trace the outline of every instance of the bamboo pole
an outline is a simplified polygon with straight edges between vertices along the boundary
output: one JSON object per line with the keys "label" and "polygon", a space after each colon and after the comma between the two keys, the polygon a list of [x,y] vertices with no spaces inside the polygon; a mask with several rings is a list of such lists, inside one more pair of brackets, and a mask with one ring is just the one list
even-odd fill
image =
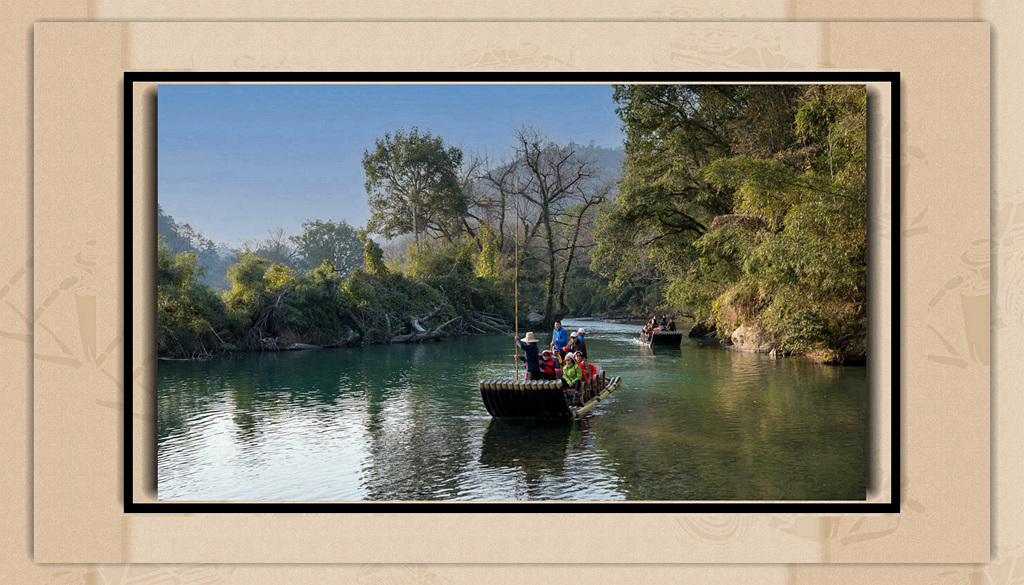
{"label": "bamboo pole", "polygon": [[[518,177],[516,176],[515,189],[516,222],[514,231],[515,247],[514,270],[514,287],[515,335],[518,340],[518,276],[519,244],[518,240],[519,230],[519,208],[518,185]],[[518,360],[514,360],[514,364],[516,379],[517,383],[519,379]],[[518,343],[516,349],[516,357],[518,357]]]}

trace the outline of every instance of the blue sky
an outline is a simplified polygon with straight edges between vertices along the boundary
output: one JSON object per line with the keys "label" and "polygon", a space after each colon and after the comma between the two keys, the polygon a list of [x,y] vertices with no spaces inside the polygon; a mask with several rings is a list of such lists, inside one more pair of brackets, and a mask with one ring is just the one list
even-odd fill
{"label": "blue sky", "polygon": [[516,128],[531,124],[555,141],[618,147],[623,140],[610,85],[160,85],[158,92],[158,202],[176,221],[189,223],[212,239],[232,245],[267,236],[267,230],[280,227],[292,234],[299,232],[304,219],[343,220],[360,227],[369,218],[361,157],[383,133],[417,126],[463,149],[465,156],[477,153],[496,159],[510,152]]}

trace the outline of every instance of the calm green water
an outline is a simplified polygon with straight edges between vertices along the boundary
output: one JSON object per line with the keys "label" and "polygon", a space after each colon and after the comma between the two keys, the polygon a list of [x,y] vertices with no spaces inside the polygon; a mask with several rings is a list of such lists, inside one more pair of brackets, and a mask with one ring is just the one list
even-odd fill
{"label": "calm green water", "polygon": [[[866,486],[866,369],[822,366],[797,359],[774,360],[764,355],[739,353],[685,340],[681,348],[647,348],[631,341],[640,327],[574,320],[571,327],[587,326],[588,355],[610,374],[624,378],[618,390],[579,421],[557,423],[491,419],[480,401],[477,380],[513,376],[511,338],[471,337],[436,343],[241,355],[197,363],[160,362],[158,376],[158,495],[160,500],[488,500],[723,500],[864,499]],[[543,346],[550,341],[550,332],[539,335]]]}

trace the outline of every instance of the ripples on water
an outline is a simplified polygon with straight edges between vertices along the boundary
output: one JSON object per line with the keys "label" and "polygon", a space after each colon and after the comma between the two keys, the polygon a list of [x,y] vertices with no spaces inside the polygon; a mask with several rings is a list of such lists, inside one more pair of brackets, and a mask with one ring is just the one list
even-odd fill
{"label": "ripples on water", "polygon": [[[162,500],[356,501],[361,500],[706,500],[863,499],[866,485],[866,371],[862,368],[827,367],[796,359],[773,360],[766,356],[721,350],[714,342],[699,344],[685,339],[682,348],[649,348],[632,342],[638,327],[589,321],[565,322],[570,327],[587,326],[588,354],[611,374],[624,377],[622,386],[580,421],[557,422],[492,419],[482,405],[476,384],[479,379],[512,377],[512,340],[498,336],[462,338],[441,343],[241,355],[197,363],[160,363],[158,375],[158,497]],[[550,334],[537,332],[543,345]]]}

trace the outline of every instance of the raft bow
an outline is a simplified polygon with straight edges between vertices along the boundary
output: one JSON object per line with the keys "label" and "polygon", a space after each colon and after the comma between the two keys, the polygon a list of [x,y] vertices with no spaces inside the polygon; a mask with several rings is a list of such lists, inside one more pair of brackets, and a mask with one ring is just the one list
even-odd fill
{"label": "raft bow", "polygon": [[587,412],[617,389],[621,382],[621,377],[606,378],[602,371],[598,377],[585,383],[584,394],[595,394],[591,399],[579,406],[573,406],[568,403],[561,380],[521,381],[499,380],[479,380],[479,387],[484,405],[491,416],[503,418],[562,419],[578,418]]}

